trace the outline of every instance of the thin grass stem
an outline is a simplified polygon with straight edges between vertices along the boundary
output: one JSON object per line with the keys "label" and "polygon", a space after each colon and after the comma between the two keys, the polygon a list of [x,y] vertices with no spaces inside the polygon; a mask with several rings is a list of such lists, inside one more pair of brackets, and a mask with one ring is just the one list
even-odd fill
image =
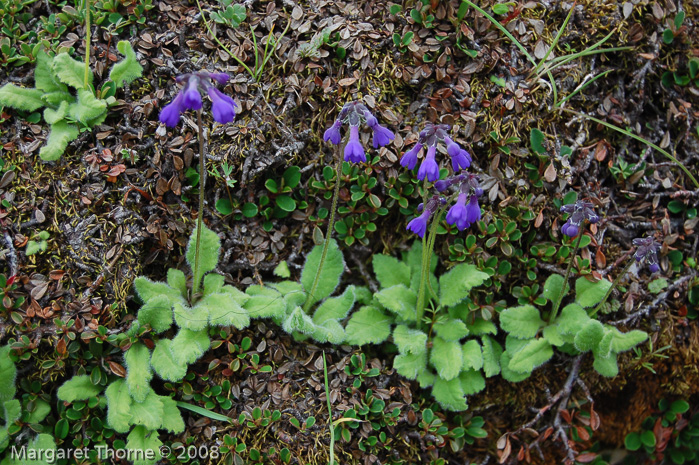
{"label": "thin grass stem", "polygon": [[203,224],[204,200],[204,189],[206,178],[205,162],[204,143],[204,132],[202,118],[202,111],[200,108],[197,112],[198,133],[199,141],[200,174],[199,187],[199,204],[197,222],[197,231],[195,243],[194,271],[193,280],[192,297],[198,294],[200,287],[200,247]]}
{"label": "thin grass stem", "polygon": [[577,2],[575,0],[565,20],[554,39],[546,53],[536,66],[533,72],[538,75],[539,69],[545,64],[547,59],[557,45],[561,37],[571,18],[575,8]]}
{"label": "thin grass stem", "polygon": [[557,106],[553,108],[559,108],[563,106],[567,100],[579,93],[592,83],[598,79],[608,74],[614,70],[608,70],[583,83],[576,89],[570,94],[560,101],[559,101]]}
{"label": "thin grass stem", "polygon": [[91,27],[90,4],[90,0],[85,0],[85,9],[86,21],[85,30],[86,34],[85,45],[86,50],[85,53],[84,85],[86,89],[88,88],[90,68],[89,67],[90,56],[91,40]]}

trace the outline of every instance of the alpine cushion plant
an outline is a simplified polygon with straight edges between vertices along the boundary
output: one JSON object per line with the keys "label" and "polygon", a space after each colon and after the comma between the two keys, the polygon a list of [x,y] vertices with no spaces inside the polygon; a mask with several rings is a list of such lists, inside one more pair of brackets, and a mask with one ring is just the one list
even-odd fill
{"label": "alpine cushion plant", "polygon": [[434,125],[433,123],[427,122],[425,127],[419,134],[419,138],[417,144],[411,149],[404,154],[400,161],[401,165],[410,170],[414,169],[418,161],[418,155],[425,146],[427,147],[427,153],[418,170],[417,178],[420,180],[426,179],[431,182],[436,182],[439,178],[439,167],[436,158],[437,143],[442,142],[446,145],[447,152],[451,159],[454,173],[466,168],[470,167],[472,160],[471,155],[448,136],[450,126],[445,124]]}

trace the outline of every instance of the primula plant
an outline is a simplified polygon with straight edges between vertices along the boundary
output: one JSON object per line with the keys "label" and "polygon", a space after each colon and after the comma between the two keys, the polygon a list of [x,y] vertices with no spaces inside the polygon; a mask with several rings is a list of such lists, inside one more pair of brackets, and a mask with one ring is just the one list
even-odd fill
{"label": "primula plant", "polygon": [[129,42],[121,40],[116,47],[127,58],[113,65],[109,75],[110,82],[106,82],[97,93],[93,84],[94,76],[84,64],[72,58],[66,51],[51,57],[42,51],[37,55],[36,66],[34,73],[35,88],[23,88],[8,83],[0,89],[0,105],[14,108],[23,112],[33,112],[45,106],[43,116],[45,122],[50,125],[50,131],[45,145],[40,149],[40,157],[46,161],[59,160],[70,142],[77,138],[81,131],[90,130],[105,121],[110,106],[116,104],[115,91],[142,76],[142,69]]}

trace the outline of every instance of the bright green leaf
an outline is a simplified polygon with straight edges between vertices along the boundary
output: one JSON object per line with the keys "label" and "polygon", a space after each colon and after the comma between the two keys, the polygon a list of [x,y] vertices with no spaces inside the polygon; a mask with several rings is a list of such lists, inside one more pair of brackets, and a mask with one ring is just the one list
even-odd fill
{"label": "bright green leaf", "polygon": [[483,355],[480,343],[476,339],[471,339],[462,345],[462,359],[463,361],[462,370],[480,370],[483,366]]}
{"label": "bright green leaf", "polygon": [[447,341],[439,337],[434,337],[432,341],[433,345],[430,354],[430,362],[437,372],[440,377],[445,380],[451,380],[457,377],[461,371],[463,363],[461,344],[457,341]]}
{"label": "bright green leaf", "polygon": [[589,320],[585,325],[581,327],[575,336],[574,341],[576,349],[582,352],[590,351],[595,349],[603,338],[605,331],[604,325],[596,320]]}
{"label": "bright green leaf", "polygon": [[117,50],[126,57],[125,59],[113,65],[108,78],[116,84],[117,88],[120,88],[129,83],[142,76],[143,69],[137,59],[136,55],[128,41],[119,41],[117,45]]}
{"label": "bright green leaf", "polygon": [[508,367],[513,371],[521,373],[527,373],[548,361],[553,355],[552,347],[544,338],[531,340],[519,351],[511,355],[511,359]]}
{"label": "bright green leaf", "polygon": [[419,355],[427,352],[427,334],[419,330],[411,329],[407,325],[398,324],[393,331],[393,340],[401,354],[412,354]]}
{"label": "bright green leaf", "polygon": [[399,374],[409,379],[416,379],[419,373],[426,368],[427,360],[427,356],[426,351],[422,353],[412,354],[413,353],[407,354],[403,353],[399,354],[394,358],[393,367]]}
{"label": "bright green leaf", "polygon": [[354,345],[362,345],[370,343],[378,344],[386,340],[391,333],[391,325],[393,322],[393,317],[372,306],[363,306],[357,312],[353,313],[346,326],[346,343]]}
{"label": "bright green leaf", "polygon": [[605,279],[601,279],[595,283],[590,282],[586,278],[582,277],[576,280],[575,289],[576,287],[576,302],[584,308],[591,307],[600,303],[613,283]]}
{"label": "bright green leaf", "polygon": [[84,400],[97,395],[102,391],[103,387],[98,385],[94,385],[88,375],[77,375],[64,383],[57,391],[57,396],[61,401],[68,402],[73,402],[77,400]]}
{"label": "bright green leaf", "polygon": [[[322,272],[313,296],[310,296],[311,304],[328,297],[337,287],[344,269],[344,259],[336,241],[330,238],[326,259],[322,269]],[[307,293],[310,293],[320,262],[323,246],[315,246],[308,255],[305,262],[301,277],[301,282]]]}
{"label": "bright green leaf", "polygon": [[485,334],[482,338],[483,368],[485,375],[489,378],[500,373],[500,366],[499,362],[502,352],[502,347],[497,342]]}
{"label": "bright green leaf", "polygon": [[459,264],[446,273],[441,276],[439,280],[440,298],[441,305],[448,306],[455,305],[467,297],[471,289],[482,284],[488,279],[488,275],[478,270],[476,266],[469,264]]}
{"label": "bright green leaf", "polygon": [[373,256],[372,263],[374,273],[382,288],[388,288],[398,284],[402,284],[408,288],[410,285],[410,267],[406,264],[393,257],[385,255],[378,254]]}
{"label": "bright green leaf", "polygon": [[126,433],[130,429],[131,419],[130,406],[133,400],[129,393],[125,380],[119,379],[107,387],[105,394],[107,401],[107,422],[112,429],[119,433]]}
{"label": "bright green leaf", "polygon": [[[132,451],[131,456],[139,458],[134,461],[134,465],[154,465],[161,457],[159,450],[162,444],[158,437],[158,433],[154,430],[150,430],[143,426],[139,425],[134,428],[127,437],[126,449]],[[155,459],[151,460],[145,459],[146,453]]]}
{"label": "bright green leaf", "polygon": [[462,411],[468,408],[465,398],[465,394],[463,390],[461,380],[458,378],[454,378],[450,380],[445,380],[437,376],[434,380],[434,384],[432,390],[432,394],[436,401],[445,409],[453,411]]}
{"label": "bright green leaf", "polygon": [[46,105],[42,99],[44,92],[38,89],[32,88],[22,88],[9,83],[0,88],[0,107],[10,107],[18,110],[32,112]]}
{"label": "bright green leaf", "polygon": [[142,343],[138,342],[133,344],[124,354],[124,359],[127,369],[126,383],[130,394],[136,402],[143,402],[148,394],[153,391],[150,386],[150,381],[152,377],[152,372],[149,365],[150,355],[149,349]]}
{"label": "bright green leaf", "polygon": [[528,304],[522,306],[505,309],[500,314],[500,324],[501,328],[513,336],[522,339],[530,339],[534,337],[545,323],[540,317],[539,311],[533,306]]}
{"label": "bright green leaf", "polygon": [[412,290],[401,284],[382,290],[374,295],[375,297],[382,306],[394,313],[403,321],[416,321],[416,311],[417,295]]}

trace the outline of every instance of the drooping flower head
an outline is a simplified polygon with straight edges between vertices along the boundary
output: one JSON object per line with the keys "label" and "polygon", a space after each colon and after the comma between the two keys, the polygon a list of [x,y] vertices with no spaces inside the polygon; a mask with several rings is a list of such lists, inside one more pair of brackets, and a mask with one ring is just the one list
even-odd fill
{"label": "drooping flower head", "polygon": [[231,77],[225,73],[211,73],[203,71],[201,72],[189,73],[178,76],[175,80],[183,86],[171,103],[162,108],[159,117],[160,122],[169,127],[174,127],[178,124],[180,115],[187,110],[199,110],[203,107],[202,93],[207,93],[212,103],[212,113],[214,120],[222,124],[230,123],[234,118],[237,105],[232,98],[224,94],[215,87],[212,81],[224,85]]}
{"label": "drooping flower head", "polygon": [[426,232],[430,217],[438,208],[446,203],[445,199],[435,194],[426,204],[420,204],[417,211],[422,213],[410,221],[407,226],[406,229],[416,234],[422,238]]}
{"label": "drooping flower head", "polygon": [[421,180],[426,179],[431,182],[437,181],[439,177],[439,168],[435,158],[437,144],[441,142],[445,143],[447,152],[451,159],[454,173],[469,167],[472,161],[471,155],[448,136],[450,126],[446,124],[441,124],[435,125],[429,122],[425,124],[425,128],[419,133],[418,143],[410,150],[404,154],[400,161],[401,165],[406,168],[412,170],[417,164],[419,152],[427,145],[427,153],[419,168],[417,177]]}
{"label": "drooping flower head", "polygon": [[637,262],[645,261],[649,266],[649,270],[653,273],[659,271],[660,267],[659,268],[657,253],[660,248],[660,244],[655,241],[653,237],[647,237],[645,238],[637,238],[633,240],[633,244],[637,247],[634,257]]}
{"label": "drooping flower head", "polygon": [[580,231],[580,227],[584,221],[594,224],[599,221],[599,217],[593,209],[594,205],[590,202],[579,200],[574,203],[562,206],[560,211],[571,215],[561,229],[564,234],[570,237],[576,237]]}
{"label": "drooping flower head", "polygon": [[350,131],[349,140],[345,146],[344,153],[344,160],[355,163],[365,162],[366,158],[364,150],[359,138],[359,126],[364,123],[373,131],[373,147],[378,148],[386,145],[395,138],[393,132],[378,123],[377,119],[362,102],[353,101],[344,105],[337,119],[330,128],[325,131],[323,139],[335,145],[339,145],[342,141],[341,130],[342,125],[346,123],[350,125]]}
{"label": "drooping flower head", "polygon": [[477,200],[483,195],[483,190],[480,186],[480,178],[476,175],[466,172],[460,174],[435,183],[435,189],[440,192],[445,192],[451,185],[458,185],[458,195],[456,203],[448,211],[446,219],[448,224],[456,225],[460,232],[469,227],[474,223],[480,220],[481,216],[481,210]]}

